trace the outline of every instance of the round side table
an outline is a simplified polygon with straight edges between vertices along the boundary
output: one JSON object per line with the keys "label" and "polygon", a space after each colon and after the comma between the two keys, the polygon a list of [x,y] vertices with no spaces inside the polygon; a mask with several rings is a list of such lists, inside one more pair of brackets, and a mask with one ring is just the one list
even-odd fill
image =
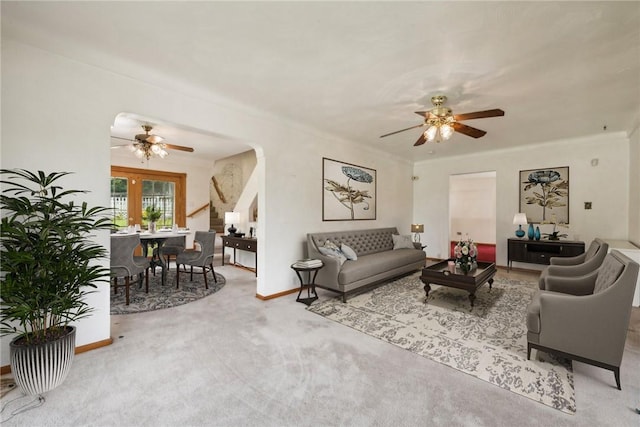
{"label": "round side table", "polygon": [[[323,266],[323,265],[312,267],[302,267],[292,264],[291,267],[296,273],[300,281],[300,289],[296,301],[306,304],[308,307],[314,301],[318,299],[315,287],[315,280],[318,272]],[[307,297],[305,298],[301,297],[302,293],[305,288],[307,289]],[[307,272],[307,282],[305,283],[302,273]]]}

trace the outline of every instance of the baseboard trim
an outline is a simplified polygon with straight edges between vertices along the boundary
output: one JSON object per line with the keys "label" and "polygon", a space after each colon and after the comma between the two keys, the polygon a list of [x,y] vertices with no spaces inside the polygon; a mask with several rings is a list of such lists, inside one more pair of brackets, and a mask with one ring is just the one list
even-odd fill
{"label": "baseboard trim", "polygon": [[297,287],[289,290],[265,296],[256,293],[256,298],[257,298],[264,301],[277,298],[295,293],[299,291],[299,287]]}
{"label": "baseboard trim", "polygon": [[[75,354],[79,354],[110,345],[113,343],[113,338],[110,338],[81,346],[75,347]],[[11,368],[9,364],[4,366],[0,367],[0,375],[3,375],[11,373]]]}

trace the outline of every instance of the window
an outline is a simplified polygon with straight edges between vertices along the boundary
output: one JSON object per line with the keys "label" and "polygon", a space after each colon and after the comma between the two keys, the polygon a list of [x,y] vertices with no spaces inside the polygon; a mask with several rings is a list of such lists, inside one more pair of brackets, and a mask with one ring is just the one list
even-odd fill
{"label": "window", "polygon": [[112,166],[111,171],[111,206],[113,214],[113,222],[120,228],[139,223],[143,228],[147,228],[147,221],[143,216],[144,210],[149,206],[153,206],[161,211],[162,215],[157,224],[162,227],[171,227],[174,223],[181,227],[186,226],[186,174]]}

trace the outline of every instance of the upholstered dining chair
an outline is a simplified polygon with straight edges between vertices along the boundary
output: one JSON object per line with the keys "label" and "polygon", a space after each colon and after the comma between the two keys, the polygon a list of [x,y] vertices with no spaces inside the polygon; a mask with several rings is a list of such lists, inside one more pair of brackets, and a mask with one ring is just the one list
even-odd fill
{"label": "upholstered dining chair", "polygon": [[[162,246],[162,250],[161,251],[166,260],[167,270],[170,270],[170,263],[172,255],[176,259],[177,255],[184,251],[186,246],[186,236],[182,235],[184,236],[171,237],[166,240]],[[154,256],[159,256],[157,246],[154,250]],[[155,273],[155,266],[154,271]]]}
{"label": "upholstered dining chair", "polygon": [[148,294],[148,286],[149,282],[148,271],[150,267],[150,262],[146,257],[138,256],[134,256],[134,251],[140,243],[140,236],[137,233],[128,235],[111,235],[110,260],[110,273],[113,280],[114,292],[117,293],[118,289],[118,278],[125,278],[125,295],[126,305],[129,305],[130,299],[130,281],[133,276],[139,276],[138,281],[141,284],[143,273],[145,278],[145,290]]}
{"label": "upholstered dining chair", "polygon": [[194,242],[199,244],[200,249],[188,249],[177,255],[176,260],[177,267],[176,276],[176,288],[179,288],[180,265],[190,265],[190,280],[193,280],[193,266],[200,267],[202,270],[206,289],[208,289],[207,272],[211,270],[215,284],[217,281],[213,265],[216,231],[195,231]]}
{"label": "upholstered dining chair", "polygon": [[618,251],[614,250],[605,256],[602,266],[587,275],[574,277],[554,277],[550,284],[550,289],[537,291],[527,309],[527,359],[533,349],[558,355],[613,371],[618,389],[621,389],[620,378],[620,369],[629,323],[634,292],[640,265]]}
{"label": "upholstered dining chair", "polygon": [[595,238],[591,243],[587,251],[580,255],[573,257],[551,257],[549,266],[543,270],[539,278],[539,288],[543,290],[547,289],[547,282],[551,276],[568,277],[573,277],[585,275],[599,268],[608,252],[609,245],[599,238]]}

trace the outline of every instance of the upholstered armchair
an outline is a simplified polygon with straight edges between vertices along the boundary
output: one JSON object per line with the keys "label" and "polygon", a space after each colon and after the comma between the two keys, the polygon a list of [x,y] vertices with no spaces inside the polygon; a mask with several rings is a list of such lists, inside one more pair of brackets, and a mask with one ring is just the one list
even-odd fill
{"label": "upholstered armchair", "polygon": [[134,251],[140,244],[140,236],[137,234],[129,235],[111,235],[110,242],[110,271],[115,293],[118,291],[118,278],[124,277],[125,281],[125,295],[126,305],[129,305],[130,299],[130,279],[134,276],[139,276],[138,282],[142,285],[142,277],[144,274],[145,280],[145,290],[148,294],[148,283],[149,285],[148,271],[150,264],[149,260],[145,257],[134,255]]}
{"label": "upholstered armchair", "polygon": [[539,280],[539,288],[543,290],[549,290],[547,283],[550,277],[573,277],[582,276],[592,272],[600,267],[608,251],[609,245],[601,239],[595,238],[591,243],[587,251],[580,255],[573,257],[554,257],[550,258],[550,264],[541,274]]}
{"label": "upholstered armchair", "polygon": [[[160,256],[160,251],[162,256],[166,258],[166,264],[167,270],[170,270],[170,263],[172,255],[175,260],[177,256],[184,251],[186,246],[186,236],[182,236],[172,237],[166,239],[159,252],[159,248],[155,248],[153,252],[154,257]],[[155,265],[154,267],[154,275],[155,273]]]}
{"label": "upholstered armchair", "polygon": [[211,271],[215,284],[217,281],[213,265],[216,231],[196,231],[194,241],[200,245],[200,250],[186,250],[178,254],[176,258],[176,288],[179,288],[180,272],[180,265],[190,265],[190,280],[193,280],[193,266],[200,267],[202,271],[206,289],[208,289],[207,272]]}
{"label": "upholstered armchair", "polygon": [[586,275],[575,277],[553,277],[550,289],[537,291],[528,307],[527,318],[527,338],[528,344],[527,355],[529,359],[532,349],[557,354],[563,357],[594,365],[613,371],[618,389],[621,389],[620,378],[620,368],[629,322],[635,285],[638,276],[639,264],[615,250],[606,255],[601,267]]}

